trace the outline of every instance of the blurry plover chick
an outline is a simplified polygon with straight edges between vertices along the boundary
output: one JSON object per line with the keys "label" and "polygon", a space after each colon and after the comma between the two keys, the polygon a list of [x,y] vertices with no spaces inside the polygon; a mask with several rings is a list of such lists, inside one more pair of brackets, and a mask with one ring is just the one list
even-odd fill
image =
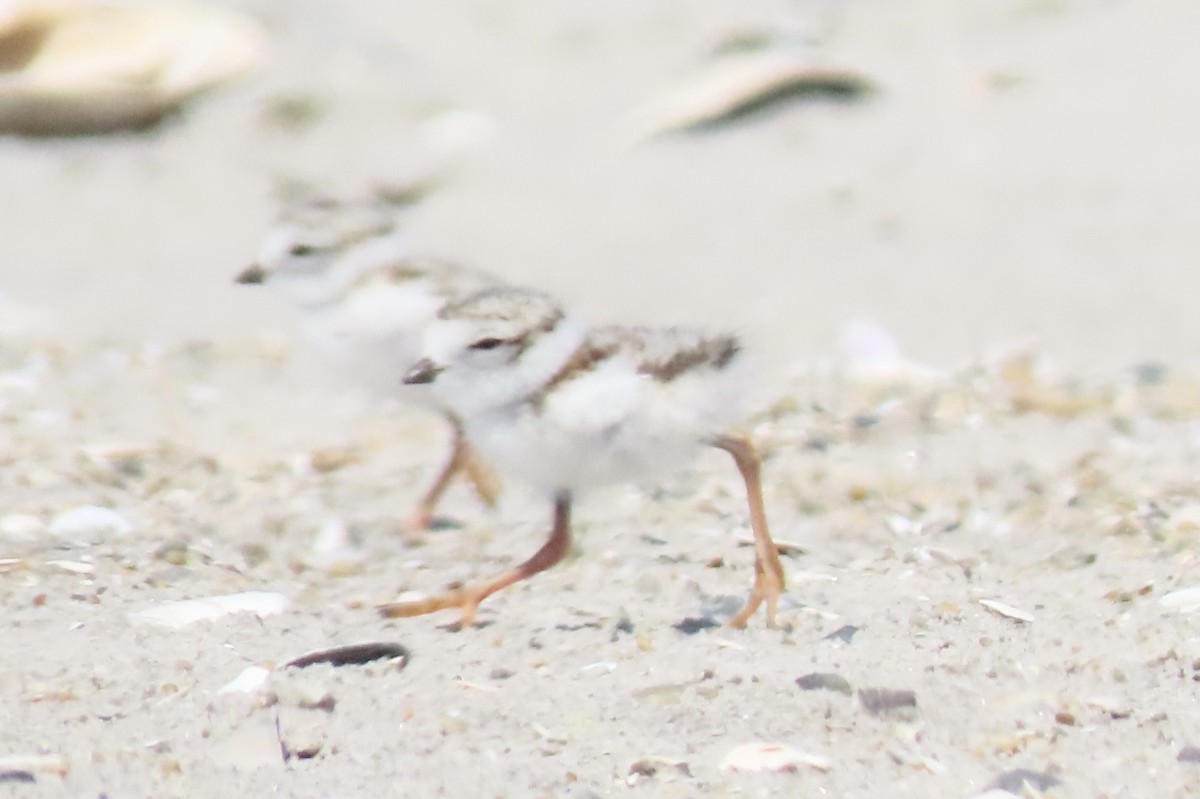
{"label": "blurry plover chick", "polygon": [[339,377],[440,412],[452,428],[452,450],[444,465],[404,522],[410,531],[428,528],[438,502],[455,474],[464,473],[486,505],[495,503],[499,488],[490,469],[478,459],[456,414],[425,387],[400,385],[399,377],[419,356],[423,332],[445,304],[500,282],[490,275],[446,261],[413,255],[408,241],[398,227],[395,208],[376,200],[342,201],[325,198],[307,198],[289,207],[262,240],[256,262],[236,276],[237,283],[272,285],[298,308],[305,339]]}
{"label": "blurry plover chick", "polygon": [[423,356],[403,378],[410,384],[428,384],[465,423],[468,437],[502,474],[518,477],[554,496],[553,528],[545,544],[525,562],[486,581],[430,597],[391,603],[379,608],[384,616],[413,616],[456,607],[463,627],[472,623],[479,602],[495,592],[557,564],[569,550],[571,501],[579,489],[646,478],[686,462],[707,444],[731,454],[745,483],[755,547],[755,576],[750,596],[729,625],[742,627],[765,601],[767,626],[773,626],[785,578],[778,552],[769,532],[763,504],[759,457],[748,439],[726,432],[736,414],[745,381],[737,338],[678,328],[606,327],[586,328],[565,315],[552,299],[524,289],[492,288],[445,306],[425,333]]}

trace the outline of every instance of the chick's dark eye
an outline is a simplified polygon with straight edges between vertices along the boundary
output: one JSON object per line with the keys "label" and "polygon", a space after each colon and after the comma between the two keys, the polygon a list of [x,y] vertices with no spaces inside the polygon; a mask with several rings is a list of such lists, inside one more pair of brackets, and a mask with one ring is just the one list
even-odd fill
{"label": "chick's dark eye", "polygon": [[289,249],[289,254],[296,257],[303,257],[311,255],[317,252],[317,248],[311,245],[305,244],[294,244]]}
{"label": "chick's dark eye", "polygon": [[475,350],[491,350],[497,348],[505,343],[504,339],[494,338],[483,338],[469,345],[468,349]]}

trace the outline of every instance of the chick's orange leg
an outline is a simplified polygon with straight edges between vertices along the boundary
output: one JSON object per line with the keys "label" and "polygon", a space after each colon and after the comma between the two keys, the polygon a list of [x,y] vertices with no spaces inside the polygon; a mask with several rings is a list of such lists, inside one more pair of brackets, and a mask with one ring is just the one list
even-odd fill
{"label": "chick's orange leg", "polygon": [[710,440],[710,444],[729,453],[734,460],[745,483],[755,550],[755,576],[750,595],[740,611],[727,622],[732,627],[743,627],[762,603],[766,603],[766,625],[774,628],[779,598],[785,586],[785,574],[776,546],[769,531],[762,494],[761,477],[761,460],[750,441],[741,436],[721,435]]}
{"label": "chick's orange leg", "polygon": [[563,559],[569,549],[571,496],[569,492],[560,492],[555,499],[553,527],[550,536],[540,549],[530,558],[516,567],[485,581],[424,599],[386,604],[378,609],[384,617],[403,617],[423,615],[441,610],[456,608],[460,611],[460,626],[465,627],[472,624],[478,606],[485,598],[502,589],[552,567]]}
{"label": "chick's orange leg", "polygon": [[426,530],[430,527],[437,506],[450,483],[459,472],[464,472],[483,502],[489,507],[494,506],[499,492],[499,485],[492,471],[481,460],[466,438],[461,422],[455,416],[447,414],[446,418],[451,427],[453,438],[449,457],[419,501],[416,507],[405,519],[404,526],[408,531],[415,532]]}

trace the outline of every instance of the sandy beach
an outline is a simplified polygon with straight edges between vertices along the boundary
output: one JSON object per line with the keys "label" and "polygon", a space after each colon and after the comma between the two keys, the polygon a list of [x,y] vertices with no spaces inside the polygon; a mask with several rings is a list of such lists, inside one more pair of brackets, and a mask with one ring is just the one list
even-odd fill
{"label": "sandy beach", "polygon": [[[797,2],[410,3],[253,0],[224,4],[262,23],[270,45],[262,68],[147,132],[61,139],[0,137],[0,592],[6,619],[0,671],[0,796],[490,796],[1189,797],[1200,777],[1200,725],[1191,705],[1200,669],[1200,492],[1194,471],[1200,440],[1200,276],[1189,262],[1200,243],[1199,50],[1200,7],[1180,0]],[[778,629],[722,627],[753,579],[744,496],[734,467],[716,451],[656,483],[599,490],[578,503],[575,550],[563,565],[487,600],[474,630],[448,631],[453,614],[385,620],[374,609],[408,589],[430,592],[495,573],[532,553],[551,522],[546,499],[511,481],[494,512],[457,484],[445,500],[446,525],[417,538],[400,525],[445,451],[446,434],[435,418],[346,382],[305,348],[294,317],[275,295],[235,284],[291,186],[351,194],[435,178],[438,186],[404,215],[420,247],[549,291],[589,321],[700,324],[741,333],[758,363],[747,431],[763,448],[767,507],[789,577]],[[872,88],[856,99],[798,98],[705,130],[628,140],[630,114],[696,79],[731,37],[765,32],[800,41],[816,66],[861,74]],[[310,651],[368,641],[399,645],[408,656],[344,665],[285,665]],[[782,764],[758,772],[742,745],[769,743]]]}

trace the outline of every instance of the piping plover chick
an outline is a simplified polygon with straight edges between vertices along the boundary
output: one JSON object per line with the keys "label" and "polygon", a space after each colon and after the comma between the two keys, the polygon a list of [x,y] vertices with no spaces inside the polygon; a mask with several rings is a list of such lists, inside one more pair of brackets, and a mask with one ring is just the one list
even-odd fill
{"label": "piping plover chick", "polygon": [[553,530],[544,545],[527,561],[489,580],[431,597],[388,604],[379,609],[386,616],[413,616],[451,608],[460,609],[462,627],[472,623],[478,604],[491,594],[557,564],[569,549],[572,498],[580,489],[647,478],[687,461],[707,444],[731,454],[745,483],[755,547],[755,579],[748,599],[729,625],[742,627],[764,601],[768,626],[774,626],[777,605],[785,580],[778,552],[769,532],[762,499],[759,456],[746,438],[726,432],[738,414],[738,400],[747,377],[741,372],[741,345],[735,337],[677,328],[610,327],[588,328],[574,321],[547,296],[523,289],[492,288],[445,306],[425,333],[423,356],[403,378],[408,384],[428,384],[464,422],[468,437],[501,473],[514,475],[554,496]]}
{"label": "piping plover chick", "polygon": [[346,379],[440,412],[453,430],[452,450],[441,470],[404,523],[411,531],[428,528],[438,501],[454,476],[463,471],[485,504],[494,504],[498,491],[494,476],[475,454],[454,411],[439,401],[435,393],[418,386],[400,387],[396,378],[419,356],[423,332],[445,304],[500,282],[488,274],[446,261],[414,255],[397,222],[395,209],[378,200],[342,201],[325,198],[309,198],[292,205],[263,239],[256,262],[236,276],[237,283],[272,285],[298,308],[305,339],[335,372]]}

